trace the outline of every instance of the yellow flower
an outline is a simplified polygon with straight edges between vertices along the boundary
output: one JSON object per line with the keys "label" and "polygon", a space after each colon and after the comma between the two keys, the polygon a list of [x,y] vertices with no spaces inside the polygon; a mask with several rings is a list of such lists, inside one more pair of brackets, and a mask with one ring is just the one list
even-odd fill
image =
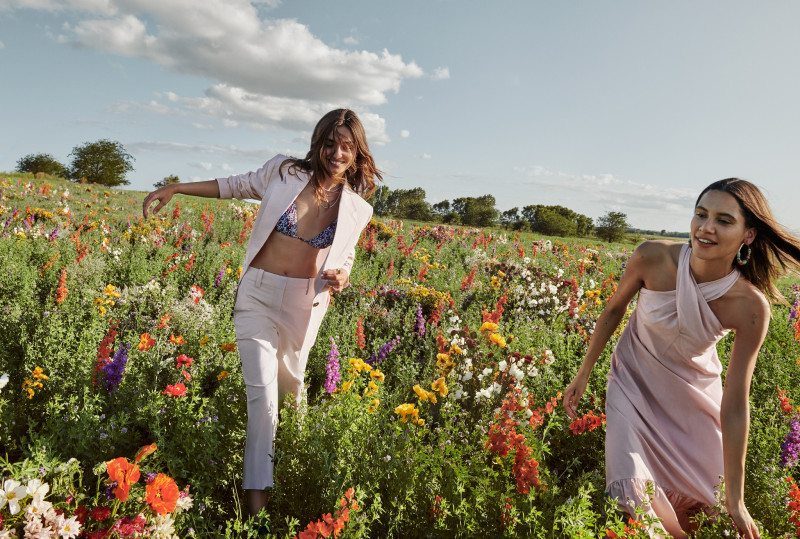
{"label": "yellow flower", "polygon": [[370,405],[367,409],[367,411],[371,413],[377,411],[380,401],[377,399],[373,399]]}
{"label": "yellow flower", "polygon": [[359,373],[363,371],[369,372],[373,371],[373,367],[365,362],[359,358],[350,358],[349,363],[354,370]]}
{"label": "yellow flower", "polygon": [[217,379],[220,380],[221,380],[228,377],[228,372],[224,370],[217,375]]}
{"label": "yellow flower", "polygon": [[347,380],[349,381],[344,382],[341,387],[341,392],[344,392],[342,393],[349,391],[352,386],[353,383],[352,380]]}
{"label": "yellow flower", "polygon": [[502,278],[506,276],[506,274],[502,271],[498,271],[498,276]]}
{"label": "yellow flower", "polygon": [[419,398],[423,400],[427,400],[428,396],[427,397],[427,392],[421,388],[421,386],[417,384],[413,388],[414,392],[418,395]]}
{"label": "yellow flower", "polygon": [[501,335],[497,333],[493,333],[489,336],[489,339],[492,343],[496,344],[500,347],[502,348],[506,347],[506,342],[505,338]]}
{"label": "yellow flower", "polygon": [[448,388],[445,382],[445,377],[441,377],[435,381],[432,385],[432,389],[439,392],[442,397],[446,396],[448,393]]}
{"label": "yellow flower", "polygon": [[418,420],[418,414],[419,412],[415,405],[410,403],[400,404],[395,410],[395,414],[396,413],[401,416],[402,422],[406,423],[410,417],[414,423]]}
{"label": "yellow flower", "polygon": [[452,344],[450,352],[459,355],[463,355],[464,353],[462,349],[456,344]]}
{"label": "yellow flower", "polygon": [[243,268],[243,266],[239,266],[239,267],[236,273],[236,279],[240,279],[242,274]]}
{"label": "yellow flower", "polygon": [[367,388],[365,389],[364,394],[367,395],[371,395],[378,392],[379,388],[373,381],[370,381]]}
{"label": "yellow flower", "polygon": [[385,376],[382,372],[378,370],[375,370],[369,373],[371,378],[382,382],[385,380]]}
{"label": "yellow flower", "polygon": [[209,340],[209,338],[208,336],[204,336],[199,342],[200,345],[204,348],[205,348]]}
{"label": "yellow flower", "polygon": [[34,378],[46,380],[50,379],[47,375],[43,374],[43,370],[40,366],[36,366],[32,374]]}
{"label": "yellow flower", "polygon": [[421,419],[417,419],[415,423],[419,426],[424,426],[425,423],[424,420]]}
{"label": "yellow flower", "polygon": [[484,332],[493,332],[497,330],[499,326],[497,324],[490,322],[484,322],[481,327],[479,331]]}
{"label": "yellow flower", "polygon": [[118,293],[115,286],[111,284],[108,284],[102,293],[108,297],[117,297],[118,299],[122,295]]}

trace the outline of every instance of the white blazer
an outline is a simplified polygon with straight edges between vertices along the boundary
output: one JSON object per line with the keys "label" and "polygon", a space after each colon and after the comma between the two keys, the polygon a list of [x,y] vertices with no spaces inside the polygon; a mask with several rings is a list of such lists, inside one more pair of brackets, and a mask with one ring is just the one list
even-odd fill
{"label": "white blazer", "polygon": [[[282,180],[279,171],[280,166],[288,157],[284,155],[278,155],[267,161],[258,171],[217,179],[221,199],[252,199],[262,201],[247,246],[242,276],[265,243],[282,215],[299,194],[309,181],[309,174],[299,169],[295,169],[296,173],[288,173],[285,166]],[[372,217],[372,206],[345,184],[339,203],[336,231],[331,245],[315,279],[315,297],[303,349],[308,349],[312,346],[329,302],[328,284],[321,276],[325,269],[343,268],[350,273],[353,264],[356,245],[362,231]]]}

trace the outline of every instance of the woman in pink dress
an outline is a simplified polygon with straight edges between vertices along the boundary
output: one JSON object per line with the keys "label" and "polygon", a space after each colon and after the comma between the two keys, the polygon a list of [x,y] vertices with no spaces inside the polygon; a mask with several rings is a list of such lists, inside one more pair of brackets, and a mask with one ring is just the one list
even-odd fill
{"label": "woman in pink dress", "polygon": [[[770,318],[770,301],[786,302],[773,283],[785,269],[800,270],[800,241],[778,224],[759,189],[745,180],[729,179],[716,182],[704,189],[696,202],[689,245],[666,241],[646,241],[636,248],[613,296],[599,318],[582,365],[564,395],[563,406],[569,417],[577,418],[577,406],[586,388],[591,370],[622,319],[632,298],[639,293],[636,307],[612,355],[606,400],[606,493],[634,517],[634,505],[662,521],[650,533],[659,537],[658,526],[674,537],[687,537],[691,515],[713,505],[723,477],[726,509],[745,538],[753,539],[761,536],[744,503],[744,472],[749,426],[749,389],[758,353],[766,334]],[[717,356],[716,343],[732,329],[736,336],[728,364],[724,389],[721,380],[722,366]]]}

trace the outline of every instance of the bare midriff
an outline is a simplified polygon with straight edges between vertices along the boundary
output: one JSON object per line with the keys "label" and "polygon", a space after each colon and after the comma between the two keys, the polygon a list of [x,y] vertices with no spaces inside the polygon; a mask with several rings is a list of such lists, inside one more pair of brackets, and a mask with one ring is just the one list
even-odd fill
{"label": "bare midriff", "polygon": [[301,240],[287,236],[273,230],[265,243],[256,255],[250,265],[254,267],[274,274],[297,278],[315,278],[318,272],[317,259],[320,250],[310,246]]}

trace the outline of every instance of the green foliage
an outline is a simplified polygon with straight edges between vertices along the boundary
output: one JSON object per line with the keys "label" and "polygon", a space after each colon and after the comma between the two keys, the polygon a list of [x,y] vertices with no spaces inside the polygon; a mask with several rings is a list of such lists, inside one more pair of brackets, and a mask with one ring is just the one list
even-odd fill
{"label": "green foliage", "polygon": [[455,199],[452,204],[453,212],[459,215],[461,224],[470,226],[483,227],[494,226],[498,216],[498,211],[495,206],[496,202],[494,196],[489,194],[478,197],[464,197]]}
{"label": "green foliage", "polygon": [[17,162],[17,169],[19,172],[36,174],[43,173],[52,176],[56,176],[64,178],[68,178],[68,172],[65,166],[56,160],[52,155],[44,153],[38,154],[30,154],[20,158]]}
{"label": "green foliage", "polygon": [[87,182],[110,186],[126,185],[130,182],[124,176],[133,169],[132,162],[134,158],[126,152],[122,144],[116,141],[102,139],[94,142],[88,142],[73,148],[70,154],[73,158],[70,168],[70,178],[76,181],[81,181],[85,178]]}
{"label": "green foliage", "polygon": [[529,224],[532,231],[547,235],[563,237],[574,236],[588,236],[593,227],[592,219],[562,206],[529,205],[524,207],[522,211],[522,216]]}
{"label": "green foliage", "polygon": [[170,175],[153,184],[155,188],[159,188],[168,185],[180,183],[180,178],[176,175]]}
{"label": "green foliage", "polygon": [[[276,483],[263,518],[248,521],[242,511],[241,471],[245,432],[246,394],[231,321],[237,274],[246,246],[238,241],[256,207],[245,203],[181,197],[180,206],[144,221],[138,213],[142,194],[19,175],[0,178],[0,371],[9,381],[0,391],[0,467],[5,478],[39,477],[52,487],[48,499],[70,515],[80,503],[95,505],[105,498],[104,462],[122,456],[132,459],[139,447],[153,442],[158,446],[142,471],[167,473],[182,487],[189,483],[194,506],[176,520],[176,535],[256,537],[259,523],[269,527],[268,537],[291,537],[338,508],[351,486],[359,505],[344,530],[342,537],[607,537],[608,530],[621,536],[644,537],[605,497],[604,427],[574,435],[557,399],[576,372],[599,314],[612,293],[628,252],[622,246],[544,239],[536,234],[447,226],[416,226],[374,221],[357,252],[350,288],[335,296],[307,362],[307,400],[297,408],[283,405],[276,443]],[[776,305],[752,384],[746,500],[765,538],[795,533],[786,509],[787,482],[798,469],[780,466],[781,446],[794,415],[783,413],[777,388],[797,407],[800,349],[790,308]],[[542,423],[533,427],[522,409],[512,417],[537,463],[540,486],[521,493],[514,473],[515,457],[486,449],[490,431],[515,388],[524,393],[529,412],[542,414]],[[591,374],[580,413],[602,414],[614,337]],[[96,370],[104,347],[112,357],[124,349],[128,359],[119,385],[110,390],[103,370]],[[734,536],[723,506],[715,520],[699,515],[698,537]],[[324,390],[333,340],[338,346],[341,377],[334,394]],[[384,378],[356,368],[350,359],[372,360]],[[413,405],[422,424],[401,420],[400,405]],[[481,331],[485,313],[498,312],[498,329]],[[729,335],[718,346],[724,365],[733,342]],[[185,395],[171,396],[164,390],[182,382]],[[192,365],[179,368],[178,355],[192,357]],[[789,298],[799,295],[784,283]]]}
{"label": "green foliage", "polygon": [[618,242],[623,238],[628,227],[627,218],[626,213],[610,211],[599,218],[595,231],[596,235],[602,240],[610,242]]}

